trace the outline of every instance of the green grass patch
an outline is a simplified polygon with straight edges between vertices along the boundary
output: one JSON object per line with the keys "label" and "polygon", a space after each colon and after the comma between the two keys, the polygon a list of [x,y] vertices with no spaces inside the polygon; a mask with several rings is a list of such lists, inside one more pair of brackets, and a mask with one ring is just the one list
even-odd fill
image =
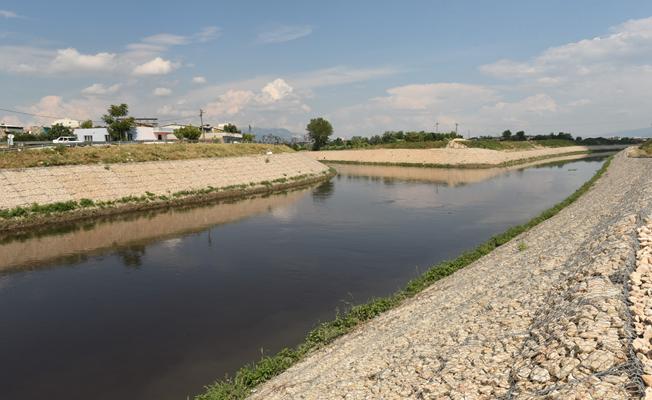
{"label": "green grass patch", "polygon": [[465,252],[455,259],[441,262],[407,284],[405,288],[387,297],[374,299],[367,303],[355,306],[343,314],[337,314],[334,320],[322,323],[308,333],[303,343],[293,348],[286,348],[274,355],[262,357],[259,361],[246,365],[237,371],[233,377],[227,377],[207,387],[205,393],[195,397],[196,400],[234,400],[243,399],[249,395],[252,389],[279,374],[314,351],[330,343],[337,338],[351,331],[362,323],[371,319],[395,307],[428,287],[435,282],[467,266],[523,233],[560,212],[561,210],[574,202],[591,188],[596,181],[604,174],[611,162],[611,157],[594,176],[566,199],[543,212],[526,223],[515,226],[502,233],[492,237],[486,242],[475,248]]}
{"label": "green grass patch", "polygon": [[[173,143],[169,144],[140,144],[70,147],[60,146],[41,149],[28,149],[0,154],[0,168],[23,168],[45,166],[92,164],[107,164],[152,161],[231,157],[265,154],[269,149],[274,153],[294,152],[291,148],[284,145],[273,145],[248,143],[234,144],[192,143]],[[109,165],[104,165],[105,169],[110,170]]]}

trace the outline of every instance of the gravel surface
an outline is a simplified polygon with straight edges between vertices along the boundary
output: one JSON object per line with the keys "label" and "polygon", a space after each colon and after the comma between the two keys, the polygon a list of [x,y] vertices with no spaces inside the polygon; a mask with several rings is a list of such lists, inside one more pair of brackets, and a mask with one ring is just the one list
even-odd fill
{"label": "gravel surface", "polygon": [[622,149],[624,146],[571,146],[555,148],[542,148],[530,150],[508,151],[502,151],[474,148],[401,149],[382,149],[324,151],[306,152],[307,155],[321,161],[342,161],[372,163],[388,163],[403,164],[407,163],[422,164],[455,165],[461,166],[474,164],[483,165],[500,165],[505,163],[534,158],[551,156],[591,150]]}
{"label": "gravel surface", "polygon": [[209,187],[221,188],[233,185],[244,185],[283,178],[289,179],[300,176],[325,173],[329,168],[301,153],[282,153],[282,154],[185,160],[124,163],[106,165],[78,165],[43,167],[19,169],[0,169],[0,209],[8,209],[33,203],[44,204],[74,200],[88,199],[104,201],[113,200],[128,196],[140,196],[148,192],[158,195],[168,195],[177,191],[203,189]]}
{"label": "gravel surface", "polygon": [[[620,152],[592,190],[556,215],[469,266],[436,283],[412,299],[323,348],[256,390],[251,399],[528,399],[539,398],[562,399],[620,399],[640,397],[645,392],[641,376],[643,367],[632,346],[636,334],[628,302],[630,287],[628,276],[636,266],[637,232],[652,203],[652,159],[633,159]],[[643,309],[643,315],[652,315],[649,307]]]}

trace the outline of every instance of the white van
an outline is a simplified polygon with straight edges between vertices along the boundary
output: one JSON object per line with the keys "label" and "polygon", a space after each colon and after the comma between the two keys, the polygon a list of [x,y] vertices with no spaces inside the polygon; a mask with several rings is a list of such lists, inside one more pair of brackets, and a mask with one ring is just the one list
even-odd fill
{"label": "white van", "polygon": [[77,139],[77,137],[73,136],[62,136],[57,138],[52,141],[54,144],[73,145],[79,145],[85,143]]}

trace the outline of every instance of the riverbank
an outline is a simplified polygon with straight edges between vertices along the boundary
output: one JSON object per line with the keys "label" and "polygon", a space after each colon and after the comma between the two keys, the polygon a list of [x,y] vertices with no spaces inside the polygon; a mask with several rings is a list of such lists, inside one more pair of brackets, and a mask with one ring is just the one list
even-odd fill
{"label": "riverbank", "polygon": [[280,154],[170,161],[161,161],[104,165],[76,165],[19,169],[0,169],[0,189],[3,193],[0,203],[0,230],[4,233],[27,230],[39,226],[128,212],[148,210],[176,205],[200,203],[215,200],[283,190],[313,183],[329,178],[332,174],[328,167],[300,153]]}
{"label": "riverbank", "polygon": [[504,151],[476,148],[446,148],[424,149],[389,149],[325,151],[305,152],[311,157],[317,160],[325,162],[357,164],[430,167],[441,168],[487,168],[504,167],[533,162],[555,157],[582,154],[593,152],[606,152],[620,150],[628,146],[572,146],[553,148],[542,148],[526,150]]}
{"label": "riverbank", "polygon": [[332,164],[340,175],[361,175],[383,179],[399,179],[408,181],[427,182],[455,187],[480,182],[494,178],[511,171],[517,171],[522,169],[580,160],[607,157],[614,154],[612,151],[603,153],[577,154],[574,155],[555,157],[528,163],[520,164],[508,167],[480,168],[431,168],[396,166],[337,163]]}
{"label": "riverbank", "polygon": [[[287,371],[255,390],[251,398],[320,398],[327,392],[329,397],[366,398],[437,398],[441,397],[494,398],[510,395],[514,398],[535,398],[549,394],[565,398],[630,398],[643,393],[640,363],[632,350],[633,331],[627,306],[628,276],[634,266],[636,257],[636,228],[643,223],[641,217],[650,211],[652,160],[627,158],[621,151],[608,170],[585,196],[578,196],[590,188],[590,182],[568,199],[525,225],[514,228],[455,260],[441,264],[394,296],[361,306],[312,332],[301,346],[263,359],[252,369],[241,370],[233,381],[213,386],[202,399],[236,398],[246,396],[251,388],[289,367]],[[333,338],[352,329],[351,333],[326,346]]]}

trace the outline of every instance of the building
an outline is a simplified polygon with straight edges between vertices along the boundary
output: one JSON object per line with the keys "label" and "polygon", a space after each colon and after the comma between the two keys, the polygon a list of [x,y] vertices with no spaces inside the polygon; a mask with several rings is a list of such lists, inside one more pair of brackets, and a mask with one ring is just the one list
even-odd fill
{"label": "building", "polygon": [[56,125],[61,125],[68,128],[72,129],[76,129],[80,127],[80,123],[79,121],[67,118],[63,118],[65,119],[61,119],[53,121],[51,125],[53,126]]}
{"label": "building", "polygon": [[8,134],[20,134],[24,133],[24,130],[22,126],[7,124],[3,122],[1,123],[0,124],[0,137],[4,138]]}
{"label": "building", "polygon": [[[175,140],[177,139],[173,134],[173,130],[160,127],[137,126],[128,133],[126,139],[128,141],[149,142]],[[106,143],[111,141],[111,139],[107,128],[94,128],[84,129],[80,128],[74,130],[74,133],[80,141],[96,143]]]}

